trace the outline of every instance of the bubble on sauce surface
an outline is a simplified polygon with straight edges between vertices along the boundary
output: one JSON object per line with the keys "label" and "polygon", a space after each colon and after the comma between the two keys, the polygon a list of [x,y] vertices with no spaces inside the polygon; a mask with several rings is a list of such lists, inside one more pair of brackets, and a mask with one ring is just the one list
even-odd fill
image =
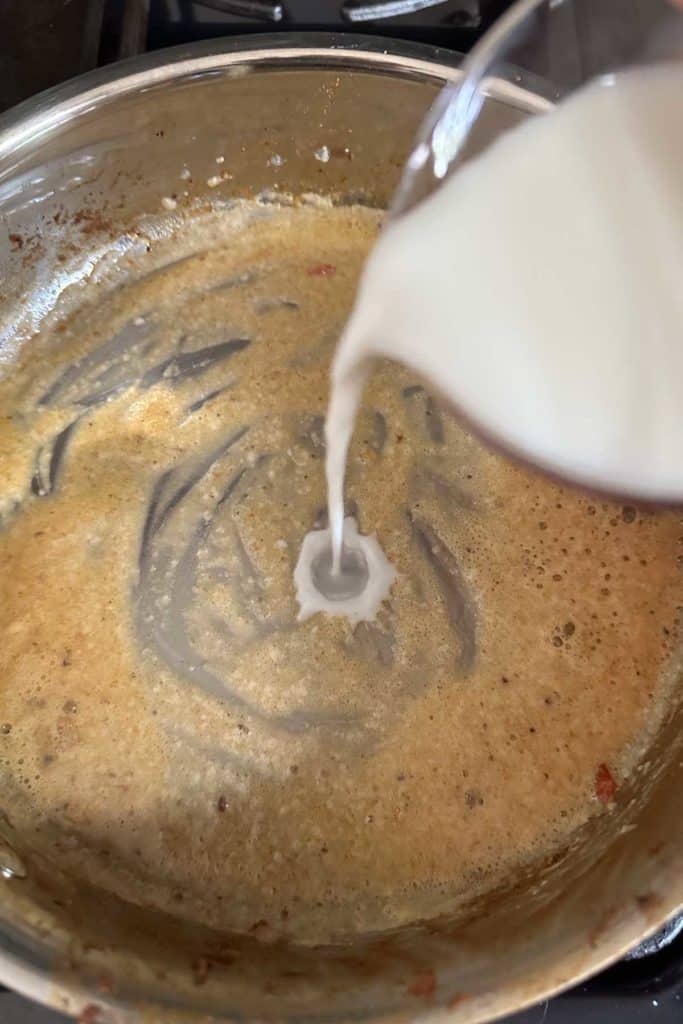
{"label": "bubble on sauce surface", "polygon": [[22,860],[11,846],[4,840],[0,839],[0,877],[9,880],[16,878],[22,879],[27,877],[27,870]]}

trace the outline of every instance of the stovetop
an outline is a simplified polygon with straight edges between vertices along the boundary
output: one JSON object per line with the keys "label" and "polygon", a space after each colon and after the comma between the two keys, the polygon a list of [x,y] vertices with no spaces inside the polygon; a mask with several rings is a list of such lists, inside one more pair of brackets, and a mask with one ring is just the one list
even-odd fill
{"label": "stovetop", "polygon": [[[509,4],[509,0],[28,0],[0,0],[0,111],[45,88],[104,63],[150,50],[206,38],[259,32],[312,31],[361,32],[434,44],[465,53]],[[509,1018],[504,1024],[575,1024],[580,1019],[582,1024],[681,1024],[683,1020],[683,916],[623,961],[570,992]],[[0,1024],[60,1024],[65,1018],[0,988]]]}
{"label": "stovetop", "polygon": [[0,110],[60,81],[104,63],[167,46],[221,36],[274,31],[352,31],[436,44],[464,53],[509,4],[509,0],[29,0],[0,0]]}

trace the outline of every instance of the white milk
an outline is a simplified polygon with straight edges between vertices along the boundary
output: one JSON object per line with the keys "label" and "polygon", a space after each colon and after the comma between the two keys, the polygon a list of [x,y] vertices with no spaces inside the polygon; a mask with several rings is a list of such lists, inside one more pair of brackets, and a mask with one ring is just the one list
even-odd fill
{"label": "white milk", "polygon": [[550,114],[534,118],[506,134],[446,181],[433,195],[385,229],[365,268],[356,306],[337,351],[333,367],[333,389],[326,423],[328,499],[336,566],[342,549],[344,465],[362,386],[373,356],[386,356],[412,366],[482,433],[540,466],[587,485],[636,498],[683,500],[683,137],[683,66],[668,65],[611,76],[579,91]]}
{"label": "white milk", "polygon": [[[297,600],[300,606],[299,621],[303,621],[319,611],[347,617],[354,625],[361,621],[370,621],[374,619],[383,601],[388,595],[396,575],[395,569],[387,559],[376,538],[359,534],[356,522],[351,516],[343,521],[344,550],[359,557],[360,571],[358,565],[350,567],[341,565],[342,572],[331,574],[331,533],[329,528],[311,531],[305,536],[294,574]],[[316,563],[327,555],[330,563],[321,575],[327,586],[316,587]]]}

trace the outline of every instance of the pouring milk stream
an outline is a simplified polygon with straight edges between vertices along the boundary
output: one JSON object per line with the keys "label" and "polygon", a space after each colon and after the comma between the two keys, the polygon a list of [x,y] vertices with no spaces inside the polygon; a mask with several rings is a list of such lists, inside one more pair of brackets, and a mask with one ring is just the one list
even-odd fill
{"label": "pouring milk stream", "polygon": [[390,357],[413,368],[481,433],[527,461],[586,486],[644,500],[679,501],[683,496],[683,276],[683,66],[671,63],[601,78],[578,91],[549,114],[533,118],[503,136],[451,176],[438,190],[385,228],[366,265],[354,309],[336,352],[326,427],[329,528],[307,536],[295,575],[303,617],[319,609],[371,619],[391,586],[394,574],[375,538],[363,538],[344,516],[343,485],[346,456],[362,391],[374,357]]}

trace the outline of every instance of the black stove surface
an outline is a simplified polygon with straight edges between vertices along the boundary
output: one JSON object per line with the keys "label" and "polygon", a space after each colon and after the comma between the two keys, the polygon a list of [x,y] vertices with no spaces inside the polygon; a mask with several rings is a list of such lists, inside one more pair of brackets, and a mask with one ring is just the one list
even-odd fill
{"label": "black stove surface", "polygon": [[[466,52],[508,5],[511,0],[29,0],[0,0],[0,111],[42,90],[101,64],[149,50],[201,39],[258,32],[309,31],[361,32],[434,44],[460,52]],[[569,992],[508,1018],[504,1024],[596,1024],[683,1024],[683,916],[625,960]],[[60,1024],[66,1018],[0,988],[0,1024]]]}
{"label": "black stove surface", "polygon": [[465,53],[508,5],[510,0],[29,0],[0,0],[0,111],[49,86],[103,63],[145,51],[206,38],[279,31],[337,31],[379,35],[438,45]]}

